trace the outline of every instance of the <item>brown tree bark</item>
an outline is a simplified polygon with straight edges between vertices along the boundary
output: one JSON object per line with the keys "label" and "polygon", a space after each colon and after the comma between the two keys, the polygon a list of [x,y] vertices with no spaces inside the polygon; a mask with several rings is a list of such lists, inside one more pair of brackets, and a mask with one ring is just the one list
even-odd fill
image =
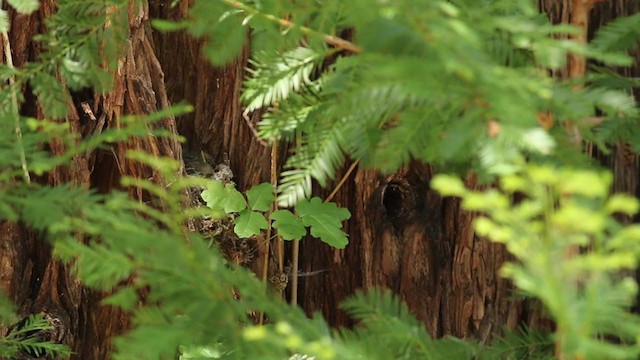
{"label": "brown tree bark", "polygon": [[[511,285],[496,273],[508,255],[502,247],[474,236],[471,225],[474,215],[461,210],[458,200],[439,197],[428,185],[435,171],[431,166],[415,163],[391,176],[384,175],[374,170],[357,169],[333,200],[351,210],[352,216],[347,225],[351,244],[344,250],[335,250],[314,239],[305,239],[301,244],[300,271],[310,271],[327,268],[328,272],[302,280],[298,295],[300,305],[309,312],[321,311],[332,325],[351,325],[350,319],[338,309],[338,304],[356,290],[384,286],[398,293],[434,336],[452,335],[486,340],[505,325],[513,327],[520,322],[536,325],[543,321],[535,305],[510,300]],[[240,189],[244,189],[269,179],[271,165],[270,150],[255,139],[252,129],[261,114],[253,114],[249,122],[243,119],[238,98],[248,56],[248,48],[231,64],[222,68],[210,67],[200,54],[202,42],[181,32],[162,34],[152,31],[147,16],[176,20],[184,16],[192,0],[180,1],[177,7],[170,8],[172,0],[153,0],[137,12],[130,8],[130,44],[122,60],[113,91],[105,95],[73,94],[72,113],[68,120],[77,133],[86,134],[101,129],[96,123],[80,123],[81,103],[89,103],[97,118],[103,118],[105,127],[117,126],[122,114],[145,114],[183,100],[195,104],[195,111],[178,119],[167,118],[161,125],[187,137],[186,149],[198,153],[203,150],[218,162],[228,159]],[[17,223],[0,223],[0,288],[7,292],[25,314],[49,307],[61,308],[70,318],[68,341],[75,353],[73,359],[108,359],[112,350],[110,339],[128,328],[128,317],[119,310],[98,304],[103,295],[83,288],[67,269],[51,258],[49,245],[37,234]],[[171,140],[145,139],[119,145],[108,151],[75,157],[72,167],[59,170],[40,180],[52,185],[68,182],[105,192],[118,187],[118,179],[124,175],[151,177],[156,175],[123,157],[127,148],[141,148],[156,154],[181,158],[181,147]],[[55,10],[55,0],[43,0],[41,11],[30,16],[11,14],[11,40],[16,66],[35,59],[41,48],[31,39],[44,29],[43,20]],[[614,171],[617,191],[638,193],[638,157],[621,144],[610,158],[596,155]],[[597,5],[591,13],[591,30],[613,18],[640,11],[640,4],[634,0],[611,0]],[[555,21],[570,21],[570,0],[540,0],[540,7]],[[42,116],[31,96],[23,109],[31,109],[29,115]],[[261,252],[251,265],[258,272],[262,256],[268,256],[259,244],[254,244]],[[620,70],[626,75],[639,76],[640,66],[638,61],[634,68]],[[276,166],[280,167],[287,153],[287,146],[282,144]],[[131,195],[141,199],[143,194],[134,190]],[[54,154],[64,151],[62,147],[53,147]],[[330,188],[318,192],[327,196]]]}
{"label": "brown tree bark", "polygon": [[[112,351],[111,338],[122,333],[129,327],[128,315],[116,308],[100,305],[103,294],[84,288],[66,267],[51,257],[50,247],[41,235],[24,228],[21,224],[5,222],[0,224],[0,286],[20,308],[22,315],[43,311],[61,313],[68,318],[67,331],[64,339],[74,353],[71,359],[109,359]],[[136,9],[132,4],[129,8],[129,43],[114,78],[114,89],[106,94],[72,93],[73,102],[69,104],[70,114],[66,120],[76,134],[88,135],[112,127],[118,127],[122,114],[142,115],[151,113],[169,106],[162,70],[153,50],[147,5]],[[181,159],[181,148],[175,140],[151,138],[134,140],[114,146],[111,150],[75,156],[71,166],[59,169],[38,180],[52,186],[69,182],[85,188],[92,188],[105,192],[118,187],[120,177],[125,175],[157,179],[157,174],[123,156],[128,149],[141,149],[153,154]],[[45,30],[44,20],[56,10],[56,0],[43,0],[39,11],[29,16],[11,12],[11,28],[10,39],[15,65],[19,67],[27,61],[36,61],[41,48],[32,38]],[[26,115],[42,118],[43,114],[35,100],[27,93],[23,111]],[[157,125],[176,132],[175,119],[166,118]],[[82,104],[89,107],[96,120],[80,121],[81,116],[89,116]],[[53,144],[50,152],[61,155],[65,150],[61,144]],[[130,195],[142,201],[142,191],[133,189]],[[3,335],[6,329],[0,329]]]}
{"label": "brown tree bark", "polygon": [[[351,244],[344,250],[335,250],[312,238],[301,241],[300,271],[330,270],[326,273],[302,280],[298,296],[300,305],[309,312],[321,311],[332,325],[350,325],[351,321],[337,306],[342,300],[357,290],[380,286],[390,288],[402,297],[416,316],[423,321],[434,336],[451,335],[476,338],[484,342],[506,325],[511,328],[522,322],[535,326],[547,324],[537,304],[511,300],[511,285],[496,273],[509,256],[502,246],[491,243],[474,235],[471,226],[474,215],[461,210],[458,200],[439,197],[428,185],[435,169],[423,164],[413,164],[395,174],[386,176],[374,170],[358,169],[333,200],[351,211],[352,216],[347,225]],[[221,161],[223,154],[227,154],[241,189],[268,179],[270,164],[269,150],[253,138],[251,126],[242,118],[237,96],[247,58],[246,50],[235,62],[223,68],[211,68],[198,53],[203,40],[188,39],[184,33],[156,34],[155,38],[160,60],[167,75],[171,100],[185,99],[198,105],[196,112],[181,119],[180,132],[188,138],[187,145],[197,151],[204,150]],[[617,150],[614,156],[605,160],[616,176],[616,190],[636,193],[638,166],[637,156],[628,154],[623,163]],[[638,12],[638,3],[633,0],[613,0],[596,5],[591,13],[590,34],[600,25],[613,18]],[[571,0],[540,0],[540,9],[548,13],[555,22],[571,22]],[[180,8],[170,9],[168,0],[156,2],[151,12],[155,17],[177,19],[185,15],[189,4],[182,2]],[[626,75],[637,74],[640,68],[638,64],[633,70],[624,70]],[[172,49],[177,47],[186,50],[176,54]],[[318,192],[326,196],[331,188]],[[256,271],[261,261],[256,261],[253,266]],[[468,179],[469,186],[474,184],[473,179]],[[251,120],[256,122],[258,113]]]}

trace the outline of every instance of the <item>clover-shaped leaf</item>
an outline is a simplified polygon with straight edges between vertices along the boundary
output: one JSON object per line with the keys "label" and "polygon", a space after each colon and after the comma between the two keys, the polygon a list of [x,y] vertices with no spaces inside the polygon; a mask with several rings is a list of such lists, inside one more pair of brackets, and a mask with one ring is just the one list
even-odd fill
{"label": "clover-shaped leaf", "polygon": [[334,203],[323,203],[320,198],[316,197],[309,200],[302,200],[298,202],[295,208],[304,225],[311,227],[311,235],[332,246],[342,250],[348,243],[347,234],[341,230],[341,222],[350,218],[351,214],[347,209],[340,208]]}
{"label": "clover-shaped leaf", "polygon": [[262,229],[266,229],[268,225],[267,221],[264,216],[260,213],[245,209],[239,215],[234,221],[235,224],[234,231],[240,238],[247,238],[256,235],[260,234]]}
{"label": "clover-shaped leaf", "polygon": [[278,235],[287,240],[298,240],[302,238],[307,232],[301,218],[295,215],[287,210],[279,210],[271,213],[271,219],[274,221],[273,226],[278,231]]}
{"label": "clover-shaped leaf", "polygon": [[201,194],[202,199],[205,201],[208,207],[215,211],[224,211],[225,213],[240,212],[246,208],[246,202],[243,196],[239,191],[235,189],[235,185],[231,183],[225,185],[220,181],[214,181]]}
{"label": "clover-shaped leaf", "polygon": [[273,185],[270,183],[263,183],[252,187],[248,192],[247,190],[247,197],[250,209],[256,211],[261,211],[265,212],[269,210],[271,205],[275,199]]}

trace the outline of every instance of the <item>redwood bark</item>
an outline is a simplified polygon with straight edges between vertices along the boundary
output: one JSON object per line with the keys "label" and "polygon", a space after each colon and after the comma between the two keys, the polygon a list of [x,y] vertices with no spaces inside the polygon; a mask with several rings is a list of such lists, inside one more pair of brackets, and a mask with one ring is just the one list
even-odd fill
{"label": "redwood bark", "polygon": [[[104,295],[83,287],[67,267],[52,259],[49,245],[41,235],[25,229],[23,225],[5,222],[0,225],[0,286],[20,308],[20,312],[24,315],[45,310],[63,311],[69,318],[68,331],[65,341],[74,353],[71,359],[110,359],[112,350],[112,337],[125,331],[129,327],[128,315],[116,308],[99,305]],[[67,122],[73,132],[87,136],[104,128],[118,127],[122,115],[145,115],[169,106],[162,70],[155,56],[151,38],[151,29],[148,22],[148,6],[137,8],[129,5],[129,43],[114,78],[114,89],[108,94],[74,93]],[[96,152],[75,156],[70,167],[62,167],[38,180],[51,186],[71,182],[79,186],[106,192],[119,186],[119,179],[124,175],[158,179],[158,175],[137,163],[128,160],[124,155],[128,149],[142,149],[152,154],[172,157],[181,161],[181,148],[175,140],[151,138],[134,140],[114,146],[110,151]],[[11,12],[11,28],[10,39],[15,65],[19,67],[27,61],[36,61],[41,49],[40,45],[33,41],[33,36],[44,31],[44,20],[55,11],[55,0],[42,0],[40,11],[28,16]],[[42,111],[31,95],[27,93],[22,113],[39,118],[43,117]],[[80,114],[86,115],[78,105],[84,102],[90,105],[91,111],[99,121],[80,122]],[[175,119],[168,117],[157,125],[176,132]],[[61,143],[53,143],[50,150],[54,154],[61,154],[66,150]],[[143,195],[141,191],[133,189],[130,194],[141,201]],[[2,328],[0,333],[4,334],[6,329]]]}
{"label": "redwood bark", "polygon": [[[496,273],[508,256],[503,247],[474,236],[471,225],[474,215],[462,210],[458,200],[439,197],[428,185],[435,170],[422,164],[414,164],[392,175],[386,176],[374,170],[358,169],[333,200],[349,209],[353,215],[346,226],[351,242],[345,250],[335,250],[312,238],[301,241],[300,271],[330,269],[327,273],[302,279],[298,296],[300,305],[309,312],[321,311],[332,325],[351,325],[351,321],[337,306],[342,300],[357,290],[380,286],[392,289],[406,301],[414,314],[425,323],[429,331],[436,336],[452,335],[486,340],[505,325],[512,328],[523,322],[535,326],[547,323],[537,305],[520,301],[512,301],[511,285]],[[184,99],[197,104],[195,113],[181,119],[180,132],[187,137],[188,146],[198,151],[203,150],[220,160],[226,153],[231,161],[231,167],[241,188],[268,180],[270,164],[269,150],[254,139],[250,127],[242,117],[236,95],[239,90],[247,57],[246,49],[235,62],[223,68],[212,68],[204,62],[199,52],[202,41],[189,38],[183,33],[157,34],[155,38],[160,60],[166,72],[172,100]],[[638,165],[637,157],[627,153],[627,160],[623,166],[616,155],[606,160],[616,175],[616,190],[636,193]],[[591,13],[590,32],[609,19],[637,12],[639,4],[631,0],[615,0],[597,5]],[[540,0],[540,7],[556,22],[571,22],[571,0]],[[156,2],[151,12],[155,17],[176,19],[184,16],[189,4],[182,2],[180,8],[170,9],[168,0]],[[174,48],[185,49],[176,55]],[[327,196],[328,189],[318,192]]]}
{"label": "redwood bark", "polygon": [[[439,197],[428,185],[435,171],[431,166],[415,163],[392,175],[384,175],[374,170],[358,169],[333,200],[350,209],[352,216],[346,227],[352,243],[344,250],[335,250],[314,239],[301,241],[300,271],[330,269],[325,273],[301,281],[298,296],[301,306],[309,312],[320,310],[332,325],[351,325],[350,319],[338,309],[338,304],[356,290],[384,286],[398,293],[434,336],[452,335],[486,340],[505,325],[512,327],[522,321],[534,325],[543,322],[535,305],[510,300],[511,285],[496,274],[508,255],[502,247],[474,236],[471,225],[474,215],[461,210],[459,200]],[[117,126],[122,114],[145,114],[183,100],[195,104],[195,111],[178,119],[167,118],[160,124],[187,137],[186,147],[193,152],[204,151],[219,162],[228,159],[241,190],[270,179],[270,150],[255,139],[251,129],[261,114],[253,114],[249,123],[243,119],[238,98],[248,56],[248,48],[232,63],[222,68],[210,67],[200,54],[202,42],[181,32],[162,34],[152,31],[147,20],[149,12],[153,18],[178,19],[184,16],[192,0],[180,1],[177,7],[170,8],[172,0],[155,0],[135,14],[131,7],[130,44],[114,82],[116,87],[109,95],[75,94],[68,121],[73,131],[84,134],[96,131],[96,123],[80,124],[81,111],[75,105],[89,102],[96,117],[104,116],[106,127]],[[45,306],[56,306],[68,313],[71,320],[69,343],[75,353],[73,359],[110,359],[111,338],[129,328],[128,316],[119,310],[98,305],[103,295],[82,287],[66,268],[51,258],[49,245],[39,235],[18,224],[3,222],[0,226],[0,287],[10,295],[24,313],[34,312]],[[155,177],[149,170],[127,160],[123,153],[130,148],[140,148],[155,154],[181,158],[181,147],[172,140],[146,139],[118,145],[111,151],[74,157],[73,165],[50,174],[40,181],[53,185],[68,182],[105,192],[118,187],[118,180],[124,175]],[[41,11],[30,16],[11,14],[11,42],[17,67],[35,58],[41,49],[31,38],[44,30],[43,20],[55,10],[55,0],[43,0]],[[638,157],[621,144],[610,157],[595,155],[614,171],[616,191],[638,193]],[[596,5],[590,15],[590,31],[613,18],[640,11],[640,3],[634,0],[612,0]],[[540,6],[555,22],[571,20],[570,0],[540,0]],[[42,116],[32,97],[27,96],[28,115]],[[634,67],[620,70],[625,75],[640,76],[639,60]],[[263,252],[250,265],[257,271],[262,262],[260,256],[269,256]],[[285,159],[287,148],[283,143],[278,159]],[[132,196],[142,199],[142,192],[132,191]],[[61,153],[65,149],[53,146],[53,153]],[[474,187],[474,179],[468,179],[468,184]],[[327,196],[329,189],[318,192]]]}

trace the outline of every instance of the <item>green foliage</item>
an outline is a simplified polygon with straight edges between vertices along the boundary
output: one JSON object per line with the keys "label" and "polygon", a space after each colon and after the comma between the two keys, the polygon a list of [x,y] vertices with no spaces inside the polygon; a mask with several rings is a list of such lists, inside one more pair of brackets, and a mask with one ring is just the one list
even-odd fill
{"label": "green foliage", "polygon": [[247,198],[250,209],[256,211],[262,211],[264,212],[269,210],[275,198],[273,192],[273,185],[269,183],[263,183],[253,187],[247,191]]}
{"label": "green foliage", "polygon": [[[45,332],[52,329],[51,325],[41,316],[31,315],[26,319],[20,328],[11,329],[9,333],[0,339],[0,356],[4,359],[22,358],[26,356],[25,354],[32,354],[39,357],[43,356],[47,354],[55,356],[66,356],[71,353],[66,346],[49,341],[45,341],[34,335],[40,332]],[[0,306],[7,306],[3,304]]]}
{"label": "green foliage", "polygon": [[[530,0],[401,0],[381,3],[368,0],[305,2],[289,0],[243,1],[195,1],[189,19],[177,24],[155,22],[165,30],[186,29],[193,35],[206,38],[205,54],[215,65],[231,61],[243,48],[249,33],[253,57],[242,97],[248,111],[267,111],[258,131],[267,141],[298,139],[277,190],[270,184],[255,185],[244,195],[232,184],[180,176],[178,162],[132,151],[127,156],[156,170],[163,182],[124,177],[121,185],[146,190],[149,202],[132,201],[124,191],[99,194],[71,185],[52,187],[29,182],[29,174],[44,175],[70,162],[74,155],[138,136],[147,137],[153,121],[190,110],[181,106],[139,119],[120,119],[126,126],[81,139],[65,123],[22,117],[23,90],[28,84],[47,118],[65,119],[72,90],[107,91],[128,37],[128,0],[58,0],[56,12],[47,18],[47,31],[38,38],[44,51],[39,60],[17,69],[0,65],[0,132],[0,220],[20,221],[53,243],[55,255],[67,263],[82,282],[91,289],[114,293],[103,302],[131,312],[133,330],[115,340],[115,359],[193,358],[274,359],[315,357],[319,359],[356,359],[529,358],[550,356],[553,351],[568,358],[637,358],[640,317],[628,311],[638,286],[626,273],[636,267],[640,249],[640,230],[637,225],[623,226],[613,215],[637,213],[638,201],[622,195],[609,196],[610,174],[579,169],[578,152],[565,129],[540,127],[539,114],[550,114],[558,124],[571,119],[584,138],[605,149],[616,141],[625,140],[638,150],[638,107],[628,90],[639,85],[634,79],[623,79],[602,67],[583,79],[557,80],[550,73],[565,66],[568,53],[580,54],[606,65],[627,66],[632,60],[620,52],[631,50],[638,39],[637,16],[617,20],[601,29],[591,47],[558,37],[577,31],[567,26],[554,26],[536,12]],[[341,226],[351,213],[312,196],[312,179],[326,187],[348,157],[390,173],[414,159],[450,168],[469,169],[499,179],[500,188],[479,192],[468,191],[457,177],[436,177],[432,185],[444,194],[460,196],[466,209],[486,214],[475,223],[477,233],[504,244],[516,259],[502,269],[521,291],[540,300],[557,326],[553,335],[529,329],[507,332],[490,347],[452,338],[433,340],[398,297],[382,290],[356,294],[342,306],[360,324],[353,329],[331,330],[325,321],[284,303],[245,269],[232,266],[198,234],[185,231],[192,214],[234,218],[236,234],[242,237],[258,235],[271,224],[281,238],[298,241],[308,233],[338,249],[349,243]],[[33,318],[24,327],[0,339],[0,356],[11,357],[20,351],[64,353],[64,348],[27,335],[49,325]],[[207,211],[184,210],[183,193],[194,186],[202,188]],[[37,0],[12,0],[7,4],[27,13],[37,6]],[[59,156],[45,151],[52,141],[62,142],[69,151]],[[269,325],[253,326],[253,312],[266,313]],[[266,218],[275,201],[295,209],[276,211]],[[0,319],[10,319],[7,301],[1,300]],[[8,30],[7,12],[0,10],[0,30]],[[353,29],[353,43],[339,38]],[[602,123],[594,127],[589,120],[597,114]],[[166,131],[152,130],[153,136],[169,136]]]}
{"label": "green foliage", "polygon": [[612,50],[627,51],[637,49],[640,44],[640,14],[635,14],[630,16],[617,18],[613,20],[604,27],[598,31],[591,43],[596,48],[603,51]]}
{"label": "green foliage", "polygon": [[7,2],[19,12],[25,14],[29,14],[35,11],[39,8],[40,5],[38,0],[7,0]]}
{"label": "green foliage", "polygon": [[[246,238],[257,235],[269,226],[264,213],[270,210],[275,198],[273,185],[269,183],[262,183],[251,188],[246,192],[247,199],[236,189],[233,183],[224,184],[217,180],[211,183],[201,195],[207,206],[212,211],[208,214],[217,219],[225,218],[228,214],[236,213],[234,231],[240,238]],[[273,221],[273,227],[278,230],[278,234],[285,240],[300,240],[307,232],[305,227],[310,227],[311,235],[334,247],[341,249],[348,244],[347,234],[341,230],[342,222],[350,218],[350,212],[346,209],[337,207],[336,203],[323,203],[318,197],[298,202],[295,207],[295,214],[288,210],[279,210],[272,213],[269,218]]]}
{"label": "green foliage", "polygon": [[491,346],[482,347],[479,358],[482,359],[511,359],[515,360],[538,359],[553,359],[554,347],[554,343],[550,334],[545,331],[533,329],[525,326],[522,326],[513,331],[505,329],[505,335],[492,342]]}
{"label": "green foliage", "polygon": [[287,240],[298,240],[307,234],[307,232],[301,218],[297,216],[288,210],[279,210],[272,213],[270,217],[274,222],[272,226],[278,230],[278,235]]}
{"label": "green foliage", "polygon": [[269,56],[263,53],[255,56],[251,63],[254,68],[249,69],[251,76],[245,85],[246,89],[243,93],[242,100],[247,104],[245,111],[250,112],[264,107],[275,106],[279,102],[287,99],[291,93],[298,92],[314,83],[311,78],[315,70],[326,55],[304,47],[299,47],[283,54],[273,54]]}
{"label": "green foliage", "polygon": [[[331,332],[324,320],[307,318],[301,310],[293,308],[266,292],[263,284],[245,269],[232,267],[196,233],[185,233],[181,223],[188,219],[181,215],[180,194],[194,183],[188,179],[176,178],[175,161],[147,156],[133,151],[129,156],[155,168],[162,176],[172,179],[171,187],[144,185],[166,206],[163,214],[149,205],[130,200],[126,194],[116,192],[99,195],[68,186],[51,187],[31,185],[12,195],[1,199],[16,212],[25,223],[42,232],[55,244],[55,254],[69,264],[83,283],[94,289],[116,291],[103,303],[121,307],[133,313],[134,330],[116,340],[117,352],[113,359],[155,359],[174,356],[180,351],[185,359],[195,354],[214,353],[210,357],[277,359],[287,358],[291,352],[316,356],[320,359],[355,359],[361,356],[363,349],[349,336]],[[356,314],[357,302],[368,303],[368,310],[389,302],[396,305],[377,308],[375,316],[386,316],[391,321],[398,316],[395,307],[400,301],[388,293],[378,300],[379,295],[374,294],[354,301],[349,306]],[[313,216],[316,207],[335,215],[334,224],[349,214],[331,204],[321,204],[317,198],[300,210],[305,216]],[[272,188],[261,184],[252,192],[250,206],[264,208],[267,190],[273,195]],[[274,325],[259,327],[248,326],[252,323],[249,312],[264,311]],[[34,198],[56,208],[57,212],[36,211]],[[215,181],[198,179],[210,189],[217,186]],[[453,351],[464,343],[458,342],[442,346]],[[140,294],[145,289],[145,306],[140,305]],[[371,359],[387,359],[381,354],[372,353]],[[411,318],[403,304],[403,320]],[[414,318],[410,326],[421,328]],[[80,233],[87,242],[76,241]],[[122,281],[134,276],[135,282]],[[428,337],[423,328],[420,336]]]}
{"label": "green foliage", "polygon": [[323,203],[317,196],[309,200],[303,200],[298,202],[295,207],[296,215],[288,210],[278,210],[271,215],[271,219],[274,220],[273,227],[278,230],[278,234],[286,240],[300,240],[306,233],[305,227],[310,227],[311,235],[336,248],[340,249],[345,248],[348,243],[347,234],[341,230],[341,222],[349,219],[351,215],[347,209],[337,207],[336,203]]}
{"label": "green foliage", "polygon": [[311,198],[313,199],[300,201],[296,205],[296,210],[304,225],[310,227],[311,235],[318,238],[332,246],[341,249],[348,245],[347,234],[341,231],[341,222],[350,218],[350,212],[346,209],[337,207],[336,203],[324,203],[317,197]]}
{"label": "green foliage", "polygon": [[[24,14],[29,14],[38,9],[40,4],[38,0],[8,0],[9,5],[13,7],[17,12]],[[3,9],[0,9],[0,33],[8,33],[10,25],[7,11]]]}
{"label": "green foliage", "polygon": [[208,207],[215,211],[223,211],[226,213],[239,212],[243,210],[247,207],[245,200],[241,193],[235,189],[235,184],[229,183],[224,185],[222,181],[214,181],[207,189],[203,191],[201,195],[203,199],[207,204]]}
{"label": "green foliage", "polygon": [[[464,209],[486,214],[476,219],[475,226],[477,234],[503,244],[517,260],[503,266],[501,273],[510,278],[521,291],[540,300],[556,323],[554,338],[557,353],[569,358],[597,359],[604,358],[636,358],[640,352],[637,335],[640,330],[640,316],[629,311],[637,295],[637,283],[628,271],[635,269],[640,259],[640,225],[623,225],[614,218],[615,214],[634,215],[640,207],[637,199],[621,194],[609,196],[612,178],[610,173],[539,165],[528,165],[513,173],[500,179],[499,188],[482,192],[468,191],[457,177],[435,177],[432,186],[444,195],[461,196]],[[515,195],[522,199],[514,202]]]}
{"label": "green foliage", "polygon": [[[312,178],[325,187],[348,157],[391,173],[414,158],[446,167],[472,167],[484,176],[494,176],[509,170],[500,165],[519,156],[552,156],[558,161],[579,156],[573,146],[554,151],[556,145],[571,143],[571,135],[564,131],[545,131],[536,120],[547,112],[559,123],[570,118],[578,127],[582,136],[606,150],[607,144],[623,139],[639,149],[638,137],[630,135],[629,129],[637,128],[639,113],[627,86],[612,88],[601,82],[576,93],[575,83],[551,78],[551,71],[566,66],[567,53],[575,53],[607,64],[626,66],[633,64],[631,58],[620,51],[632,49],[640,39],[636,16],[618,19],[600,29],[593,46],[585,46],[554,35],[575,33],[576,29],[566,25],[551,25],[544,15],[538,14],[531,1],[396,1],[383,5],[367,0],[295,4],[290,1],[230,1],[200,2],[193,7],[190,20],[181,24],[197,36],[206,35],[211,39],[226,38],[230,29],[250,30],[254,52],[243,96],[247,113],[265,107],[267,113],[260,125],[260,135],[271,142],[290,138],[298,130],[301,134],[299,146],[289,158],[278,189],[280,206],[291,206],[301,199],[311,197]],[[210,59],[215,62],[232,57],[231,50],[239,47],[242,40],[218,54],[211,48]],[[345,29],[352,29],[355,37],[348,47],[336,41]],[[594,108],[602,114],[603,124],[595,128],[587,121],[595,115]],[[495,134],[488,128],[497,123]]]}
{"label": "green foliage", "polygon": [[235,220],[235,225],[234,230],[236,234],[240,237],[246,238],[251,236],[258,235],[263,229],[267,229],[268,224],[265,218],[262,214],[250,210],[246,210],[239,213],[239,216]]}
{"label": "green foliage", "polygon": [[358,293],[343,303],[342,307],[363,326],[351,331],[342,330],[343,337],[359,345],[365,358],[408,359],[471,359],[477,351],[475,344],[452,338],[437,340],[432,339],[421,324],[411,315],[406,305],[389,291],[374,291],[367,293]]}

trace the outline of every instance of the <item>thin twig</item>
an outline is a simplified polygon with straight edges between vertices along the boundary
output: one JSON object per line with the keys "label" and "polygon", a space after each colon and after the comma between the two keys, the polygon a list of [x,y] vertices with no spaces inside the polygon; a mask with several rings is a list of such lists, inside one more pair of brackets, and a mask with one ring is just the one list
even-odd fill
{"label": "thin twig", "polygon": [[[263,264],[262,275],[262,280],[266,285],[267,281],[270,255],[270,246],[272,229],[270,220],[268,221],[267,231],[266,235],[265,244],[265,255]],[[277,184],[277,162],[278,142],[273,142],[271,149],[271,178],[271,182],[275,188]],[[260,312],[259,319],[259,323],[261,326],[264,322],[264,312]],[[277,208],[277,204],[275,201],[271,206],[269,211],[269,215]]]}
{"label": "thin twig", "polygon": [[[273,187],[277,189],[278,171],[277,167],[278,155],[278,143],[274,142],[272,146],[271,157],[271,182]],[[276,235],[277,253],[278,269],[281,274],[284,270],[284,246],[283,239]],[[276,200],[273,205],[274,212],[278,210],[278,205]]]}
{"label": "thin twig", "polygon": [[[291,280],[291,304],[296,306],[297,302],[298,283],[299,261],[299,240],[294,240],[292,251],[292,257]],[[301,141],[301,131],[297,128],[295,140],[296,142],[296,147],[299,152]]]}
{"label": "thin twig", "polygon": [[[23,138],[20,123],[17,95],[15,85],[15,75],[11,75],[9,79],[10,93],[11,93],[12,109],[15,120],[15,132],[17,139],[17,144],[19,149],[21,165],[24,180],[27,184],[31,182],[26,159],[26,155],[23,142]],[[10,41],[7,32],[2,32],[6,62],[8,68],[14,71],[14,66],[12,57]]]}
{"label": "thin twig", "polygon": [[299,257],[299,244],[300,240],[293,240],[292,252],[293,252],[292,262],[291,279],[291,299],[290,301],[291,305],[297,305],[297,295],[298,285],[299,269],[298,271],[299,263],[298,265]]}
{"label": "thin twig", "polygon": [[256,140],[262,145],[266,147],[268,144],[266,141],[261,138],[258,132],[248,116],[247,112],[243,112],[242,116],[249,128],[252,132]]}
{"label": "thin twig", "polygon": [[346,181],[357,166],[359,162],[359,160],[357,160],[351,164],[347,171],[336,186],[326,199],[324,201],[325,203],[331,201],[336,194]]}
{"label": "thin twig", "polygon": [[298,25],[290,21],[273,15],[260,12],[259,10],[235,0],[222,0],[227,4],[235,8],[243,10],[255,16],[256,15],[263,17],[271,21],[275,22],[284,27],[291,28],[295,27],[305,34],[320,37],[325,43],[350,52],[353,53],[361,53],[362,49],[351,42],[338,37],[320,32],[304,26]]}

